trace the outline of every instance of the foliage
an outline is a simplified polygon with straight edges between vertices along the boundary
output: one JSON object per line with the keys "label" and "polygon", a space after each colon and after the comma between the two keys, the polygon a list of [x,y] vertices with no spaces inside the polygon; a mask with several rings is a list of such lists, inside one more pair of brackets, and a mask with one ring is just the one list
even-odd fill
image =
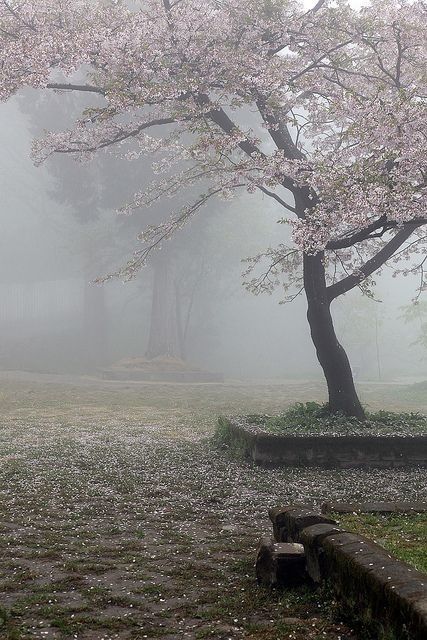
{"label": "foliage", "polygon": [[284,412],[277,416],[250,415],[245,418],[248,423],[278,434],[371,434],[406,434],[427,433],[427,417],[418,413],[396,413],[387,411],[367,412],[364,420],[339,414],[329,415],[327,404],[320,404],[315,402],[299,403],[293,405]]}
{"label": "foliage", "polygon": [[230,421],[221,415],[218,420],[217,425],[212,440],[213,445],[230,452],[233,457],[244,458],[246,454],[247,446],[245,438],[232,431]]}
{"label": "foliage", "polygon": [[[272,290],[286,273],[291,282],[297,283],[301,252],[315,253],[326,249],[333,284],[346,280],[335,292],[366,283],[371,273],[387,259],[416,254],[423,249],[426,193],[425,122],[425,42],[426,14],[422,1],[375,0],[362,10],[354,10],[344,2],[319,2],[311,11],[291,0],[218,0],[146,1],[131,8],[123,1],[64,3],[60,0],[14,0],[0,3],[2,71],[0,97],[5,100],[25,86],[79,91],[94,98],[70,131],[52,133],[34,145],[34,155],[38,163],[53,153],[72,153],[87,158],[97,151],[114,147],[129,161],[152,152],[156,171],[165,175],[147,191],[138,192],[123,211],[145,207],[201,181],[210,185],[197,201],[174,213],[171,219],[141,233],[142,246],[122,274],[130,277],[144,262],[149,252],[194,216],[212,196],[259,190],[275,201],[281,221],[292,225],[295,248],[279,247],[259,256],[254,263],[265,258],[270,262],[267,275],[247,282],[255,290]],[[53,82],[53,70],[71,79],[70,83]],[[72,82],[76,69],[86,76],[83,83]],[[367,260],[388,246],[387,250],[372,264]],[[154,131],[163,126],[167,134],[159,139]],[[258,114],[249,123],[248,109]],[[347,273],[354,274],[352,282],[345,279]]]}

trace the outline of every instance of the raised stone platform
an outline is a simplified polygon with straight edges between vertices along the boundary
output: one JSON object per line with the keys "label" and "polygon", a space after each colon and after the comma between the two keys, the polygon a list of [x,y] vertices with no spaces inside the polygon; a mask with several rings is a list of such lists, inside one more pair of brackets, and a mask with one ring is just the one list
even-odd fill
{"label": "raised stone platform", "polygon": [[346,435],[331,436],[325,435],[320,436],[278,435],[265,432],[255,432],[226,418],[220,418],[222,429],[227,431],[228,441],[238,446],[244,456],[250,459],[257,465],[269,468],[285,466],[337,468],[383,468],[427,466],[427,435],[402,436]]}

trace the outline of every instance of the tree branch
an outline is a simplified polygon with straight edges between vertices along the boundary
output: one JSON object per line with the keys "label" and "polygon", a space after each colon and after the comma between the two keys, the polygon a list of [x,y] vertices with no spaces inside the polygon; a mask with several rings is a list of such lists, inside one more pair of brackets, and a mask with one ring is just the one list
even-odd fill
{"label": "tree branch", "polygon": [[327,287],[327,295],[330,302],[339,296],[349,291],[358,285],[383,265],[406,241],[416,229],[422,225],[408,225],[399,230],[389,242],[374,256],[370,259],[356,272],[346,277],[334,284]]}
{"label": "tree branch", "polygon": [[387,219],[385,215],[383,215],[365,228],[349,236],[340,239],[332,240],[328,242],[325,248],[327,250],[335,250],[339,249],[348,248],[352,246],[357,243],[367,239],[371,233],[382,227],[385,227],[387,223]]}
{"label": "tree branch", "polygon": [[327,0],[318,0],[318,2],[310,9],[306,12],[305,16],[311,14],[316,13],[322,8],[326,1]]}
{"label": "tree branch", "polygon": [[[304,161],[306,158],[302,151],[297,147],[292,138],[287,125],[283,123],[281,118],[276,115],[272,110],[267,107],[264,97],[259,94],[256,101],[257,107],[261,116],[266,124],[270,135],[279,150],[284,151],[286,157],[291,160],[299,160]],[[292,188],[286,187],[293,193],[295,200],[295,205],[294,212],[298,217],[303,218],[305,214],[305,210],[314,207],[318,201],[318,195],[313,189],[307,186],[299,187],[291,179]]]}
{"label": "tree branch", "polygon": [[6,0],[2,0],[2,3],[6,8],[9,12],[11,14],[16,18],[16,20],[32,31],[36,31],[35,26],[30,23],[29,23],[22,18],[18,11],[14,9],[10,5],[10,3]]}
{"label": "tree branch", "polygon": [[[388,231],[398,226],[398,223],[394,221],[387,221],[386,215],[383,215],[365,228],[349,236],[329,241],[324,249],[329,250],[335,250],[349,248],[360,242],[381,236]],[[427,224],[427,219],[419,218],[408,222],[401,225],[404,227],[410,226],[415,227]],[[372,235],[375,231],[382,228],[382,232],[378,234]]]}
{"label": "tree branch", "polygon": [[271,111],[273,110],[267,108],[265,101],[261,96],[257,97],[256,104],[262,118],[267,126],[269,134],[275,143],[278,149],[283,150],[289,159],[305,160],[305,156],[298,148],[293,141],[288,129],[276,115]]}
{"label": "tree branch", "polygon": [[291,212],[295,214],[297,214],[297,210],[289,204],[279,196],[273,192],[260,185],[256,185],[259,190],[269,197],[275,200],[280,204]]}
{"label": "tree branch", "polygon": [[[230,135],[239,128],[235,124],[222,108],[213,108],[207,115],[221,130]],[[238,143],[239,148],[246,153],[250,158],[254,154],[258,154],[265,159],[266,155],[254,144],[250,140],[246,139]],[[281,185],[293,193],[294,195],[297,188],[293,180],[284,176]],[[201,105],[206,105],[210,104],[209,96],[199,96],[199,101]]]}
{"label": "tree branch", "polygon": [[58,83],[49,83],[46,88],[57,90],[72,91],[87,92],[96,93],[100,94],[104,96],[106,95],[106,90],[92,85],[77,85],[65,83],[66,84]]}
{"label": "tree branch", "polygon": [[354,41],[350,39],[339,44],[327,51],[323,53],[315,60],[311,63],[305,68],[297,73],[293,76],[288,79],[288,84],[290,85],[298,79],[307,73],[308,73],[320,65],[324,59],[329,57],[331,53],[333,53],[347,46]]}
{"label": "tree branch", "polygon": [[58,149],[53,150],[56,153],[70,154],[83,153],[91,153],[101,149],[126,140],[137,135],[145,129],[155,126],[159,126],[176,123],[178,121],[173,118],[165,118],[161,119],[156,119],[144,123],[132,130],[127,132],[123,132],[114,137],[110,140],[106,140],[95,146],[89,147]]}
{"label": "tree branch", "polygon": [[[134,257],[123,267],[115,272],[99,278],[94,282],[102,283],[117,277],[124,277],[126,281],[132,279],[137,271],[143,267],[151,253],[163,243],[166,239],[170,238],[175,231],[186,223],[199,209],[205,205],[208,200],[222,192],[222,187],[214,189],[203,195],[194,203],[188,207],[176,218],[170,221],[169,224],[161,225],[152,229],[152,236],[147,241],[142,233],[141,238],[149,244],[142,249],[134,252]],[[242,184],[233,185],[233,188],[238,188],[244,186],[243,182]]]}

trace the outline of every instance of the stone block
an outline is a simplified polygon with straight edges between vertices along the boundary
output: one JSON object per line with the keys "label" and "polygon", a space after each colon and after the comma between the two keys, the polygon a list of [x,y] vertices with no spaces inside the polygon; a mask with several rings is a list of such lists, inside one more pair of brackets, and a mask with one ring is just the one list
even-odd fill
{"label": "stone block", "polygon": [[299,542],[299,536],[302,529],[313,525],[322,523],[335,525],[336,521],[324,515],[315,512],[311,507],[307,507],[294,505],[272,508],[269,513],[273,526],[274,538],[279,542]]}
{"label": "stone block", "polygon": [[321,505],[321,511],[323,514],[332,513],[341,513],[345,514],[350,513],[374,513],[381,514],[404,513],[422,513],[427,512],[427,503],[419,502],[377,502],[351,503],[335,502],[326,502]]}
{"label": "stone block", "polygon": [[427,434],[407,436],[347,435],[281,435],[260,431],[254,432],[244,424],[236,424],[237,439],[246,441],[248,455],[255,464],[270,468],[281,466],[291,466],[304,467],[311,466],[329,468],[387,468],[420,466],[427,467]]}
{"label": "stone block", "polygon": [[271,587],[280,586],[295,586],[306,582],[307,576],[305,569],[305,556],[303,546],[299,544],[287,543],[275,543],[272,538],[263,537],[258,546],[256,561],[256,575],[258,584]]}
{"label": "stone block", "polygon": [[[333,589],[342,606],[350,611],[352,616],[362,623],[372,637],[391,637],[423,640],[427,639],[427,576],[409,565],[395,558],[385,549],[371,540],[358,534],[342,531],[331,518],[315,513],[308,507],[290,505],[270,510],[269,515],[273,523],[277,540],[300,542],[304,545],[306,573],[315,582],[326,581]],[[364,503],[374,512],[406,512],[409,503],[398,502],[394,503]],[[410,506],[410,512],[423,511],[423,503],[416,503]],[[384,504],[393,506],[393,511],[378,511]],[[270,540],[272,552],[275,546]],[[355,506],[351,503],[351,512]]]}

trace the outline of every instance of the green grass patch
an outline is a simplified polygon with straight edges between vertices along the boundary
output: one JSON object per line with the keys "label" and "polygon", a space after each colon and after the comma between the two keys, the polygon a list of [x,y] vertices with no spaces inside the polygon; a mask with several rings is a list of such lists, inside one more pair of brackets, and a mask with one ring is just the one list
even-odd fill
{"label": "green grass patch", "polygon": [[219,417],[215,431],[212,440],[213,445],[227,450],[233,457],[244,458],[247,452],[248,445],[245,437],[233,431],[230,421],[224,417]]}
{"label": "green grass patch", "polygon": [[398,558],[412,565],[419,570],[427,573],[427,514],[361,514],[338,514],[332,515],[343,529],[364,535],[373,540],[388,550]]}
{"label": "green grass patch", "polygon": [[427,416],[416,412],[398,413],[387,411],[366,412],[366,420],[361,420],[341,414],[328,414],[328,405],[315,402],[295,403],[285,411],[277,416],[259,415],[247,415],[245,420],[250,426],[277,434],[290,435],[298,434],[303,435],[315,434],[320,435],[408,435],[427,434]]}

